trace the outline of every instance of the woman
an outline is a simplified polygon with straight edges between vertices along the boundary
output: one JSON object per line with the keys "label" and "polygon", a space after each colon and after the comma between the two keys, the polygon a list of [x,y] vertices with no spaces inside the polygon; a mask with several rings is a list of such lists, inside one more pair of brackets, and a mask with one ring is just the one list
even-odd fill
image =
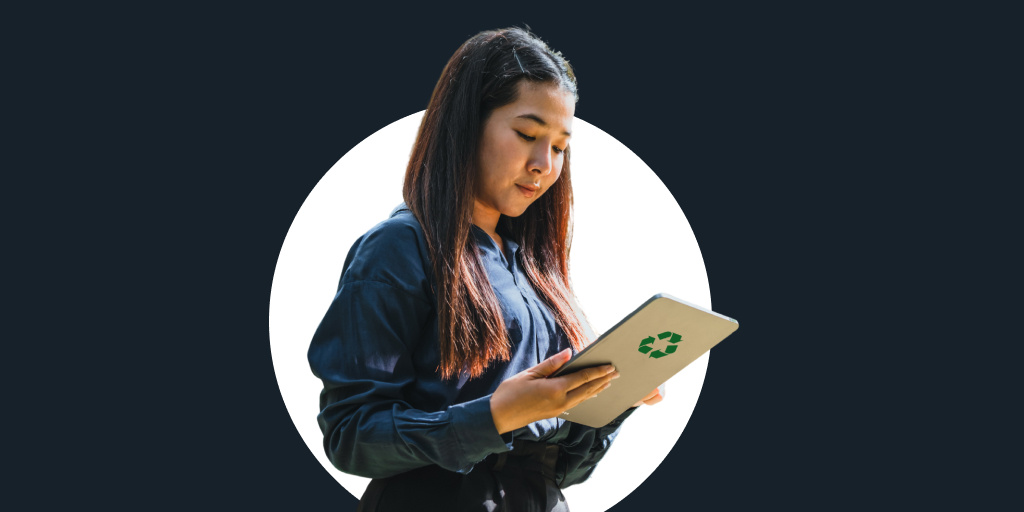
{"label": "woman", "polygon": [[[405,203],[353,245],[345,262],[338,292],[312,341],[308,356],[313,371],[323,382],[319,420],[329,460],[343,472],[374,478],[360,502],[360,510],[568,510],[560,489],[588,478],[632,408],[603,428],[586,427],[556,418],[560,413],[606,389],[618,375],[610,365],[546,379],[587,343],[585,328],[571,292],[568,272],[569,218],[572,199],[568,148],[576,99],[576,81],[568,62],[529,32],[514,28],[480,33],[463,44],[449,60],[434,90],[412,151],[403,191]],[[656,391],[636,405],[661,401]]]}

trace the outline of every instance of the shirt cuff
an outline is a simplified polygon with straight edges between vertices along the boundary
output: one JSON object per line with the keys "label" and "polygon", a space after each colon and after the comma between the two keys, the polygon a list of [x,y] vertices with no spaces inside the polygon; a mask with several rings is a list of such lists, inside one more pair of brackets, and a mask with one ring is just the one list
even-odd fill
{"label": "shirt cuff", "polygon": [[460,444],[465,460],[470,461],[474,464],[482,460],[492,453],[506,452],[512,450],[512,433],[501,435],[497,432],[491,411],[490,404],[491,394],[470,401],[450,406],[449,410],[452,418],[452,424]]}

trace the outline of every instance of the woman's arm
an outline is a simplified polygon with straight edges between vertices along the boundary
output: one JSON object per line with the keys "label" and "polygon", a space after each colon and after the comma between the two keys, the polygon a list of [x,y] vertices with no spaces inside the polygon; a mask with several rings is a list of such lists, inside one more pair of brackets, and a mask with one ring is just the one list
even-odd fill
{"label": "woman's arm", "polygon": [[[424,381],[412,359],[423,351],[422,342],[436,342],[436,313],[428,273],[429,265],[421,230],[412,216],[395,216],[371,230],[354,244],[347,257],[337,294],[311,341],[308,358],[313,373],[323,381],[318,422],[323,433],[325,453],[339,470],[366,477],[384,477],[432,464],[454,471],[467,472],[490,453],[508,451],[512,436],[500,437],[492,421],[488,396],[444,407],[451,390],[442,383]],[[421,409],[425,399],[443,404],[428,410]]]}
{"label": "woman's arm", "polygon": [[385,283],[374,281],[344,282],[316,333],[310,347],[309,360],[314,373],[324,382],[318,421],[324,434],[324,447],[329,459],[339,470],[366,477],[386,477],[433,463],[452,471],[467,472],[478,462],[491,453],[509,450],[508,443],[496,432],[490,413],[489,396],[430,412],[415,408],[409,395],[417,378],[412,362],[412,352],[425,329],[435,325],[431,303]]}
{"label": "woman's arm", "polygon": [[493,394],[432,413],[413,408],[406,395],[416,379],[408,340],[415,340],[425,328],[436,328],[430,303],[383,283],[372,281],[345,282],[315,335],[309,353],[311,367],[324,384],[318,421],[324,434],[324,448],[333,465],[345,472],[368,477],[386,477],[433,463],[451,471],[466,472],[488,455],[509,450],[512,438],[508,433],[531,422],[555,416],[604,389],[617,374],[610,366],[594,368],[553,379],[547,378],[571,356],[567,350],[503,382]]}
{"label": "woman's arm", "polygon": [[571,349],[566,349],[537,365],[502,382],[492,395],[491,409],[495,425],[499,433],[506,433],[540,420],[557,417],[563,412],[596,395],[611,385],[611,381],[619,376],[612,365],[606,365],[585,369],[555,378],[548,378],[572,357]]}

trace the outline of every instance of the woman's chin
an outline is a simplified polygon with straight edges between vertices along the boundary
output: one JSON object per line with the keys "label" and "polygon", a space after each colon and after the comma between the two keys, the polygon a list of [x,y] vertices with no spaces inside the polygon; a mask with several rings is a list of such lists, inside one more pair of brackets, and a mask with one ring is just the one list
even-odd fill
{"label": "woman's chin", "polygon": [[530,205],[526,205],[526,206],[506,208],[501,211],[502,215],[509,217],[515,218],[521,216],[527,209]]}

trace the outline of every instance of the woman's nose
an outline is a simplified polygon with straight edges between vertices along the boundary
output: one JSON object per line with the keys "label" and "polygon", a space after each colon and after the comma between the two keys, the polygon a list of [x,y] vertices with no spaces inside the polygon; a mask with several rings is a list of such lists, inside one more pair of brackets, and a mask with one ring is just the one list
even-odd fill
{"label": "woman's nose", "polygon": [[550,151],[545,151],[546,147],[541,146],[539,150],[535,150],[531,156],[529,164],[531,172],[533,172],[544,175],[550,173],[552,169],[552,156]]}

